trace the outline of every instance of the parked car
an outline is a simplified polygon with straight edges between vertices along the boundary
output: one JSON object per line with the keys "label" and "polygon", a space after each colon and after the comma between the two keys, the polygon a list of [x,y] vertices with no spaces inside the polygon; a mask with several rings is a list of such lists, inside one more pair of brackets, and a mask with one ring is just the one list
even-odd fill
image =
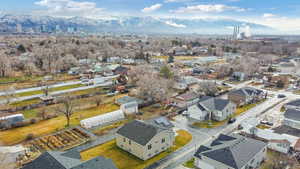
{"label": "parked car", "polygon": [[278,94],[278,98],[285,98],[287,96],[283,94]]}
{"label": "parked car", "polygon": [[232,124],[232,123],[236,122],[236,118],[231,118],[228,120],[228,124]]}
{"label": "parked car", "polygon": [[265,120],[263,120],[259,123],[263,125],[273,126],[273,123]]}

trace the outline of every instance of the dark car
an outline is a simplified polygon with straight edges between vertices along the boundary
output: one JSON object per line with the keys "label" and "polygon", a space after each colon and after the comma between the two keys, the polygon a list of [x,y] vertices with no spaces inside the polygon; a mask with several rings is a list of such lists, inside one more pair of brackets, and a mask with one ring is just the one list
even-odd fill
{"label": "dark car", "polygon": [[236,122],[236,118],[231,118],[228,120],[228,124],[232,124],[232,123]]}
{"label": "dark car", "polygon": [[283,94],[278,94],[278,98],[285,98],[287,96]]}

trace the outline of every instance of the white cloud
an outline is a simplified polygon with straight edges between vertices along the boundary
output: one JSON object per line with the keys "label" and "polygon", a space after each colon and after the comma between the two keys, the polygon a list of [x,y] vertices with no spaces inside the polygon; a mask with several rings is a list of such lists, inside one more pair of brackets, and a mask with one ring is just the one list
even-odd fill
{"label": "white cloud", "polygon": [[218,13],[226,11],[232,11],[241,12],[246,11],[246,9],[238,7],[233,6],[229,6],[221,4],[217,4],[213,5],[198,5],[192,6],[182,7],[172,12],[179,13]]}
{"label": "white cloud", "polygon": [[264,13],[263,16],[263,18],[269,18],[277,16],[276,15],[269,13]]}
{"label": "white cloud", "polygon": [[178,24],[174,22],[170,21],[169,21],[164,22],[168,25],[179,28],[186,28],[186,25],[180,24]]}
{"label": "white cloud", "polygon": [[147,13],[153,12],[153,11],[157,10],[162,7],[162,4],[156,4],[149,7],[145,7],[147,8],[142,9],[142,12]]}
{"label": "white cloud", "polygon": [[195,1],[193,0],[166,0],[163,2],[168,3],[175,3],[188,2]]}
{"label": "white cloud", "polygon": [[39,12],[53,15],[62,16],[84,16],[86,17],[100,15],[103,9],[97,7],[96,3],[92,2],[84,1],[80,1],[80,2],[73,0],[41,0],[37,2],[34,3],[37,5],[47,8],[47,10],[45,11],[39,11]]}

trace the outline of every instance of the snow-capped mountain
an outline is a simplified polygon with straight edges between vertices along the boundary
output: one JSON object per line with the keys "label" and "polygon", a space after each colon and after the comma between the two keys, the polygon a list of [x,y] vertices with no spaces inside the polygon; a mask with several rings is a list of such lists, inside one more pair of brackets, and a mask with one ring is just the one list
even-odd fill
{"label": "snow-capped mountain", "polygon": [[39,27],[44,26],[48,28],[48,30],[54,30],[58,27],[63,31],[64,31],[71,27],[84,31],[89,32],[112,32],[135,33],[200,33],[204,34],[219,33],[217,34],[226,33],[232,33],[232,26],[243,26],[247,25],[250,26],[252,31],[257,32],[267,32],[274,31],[273,28],[268,27],[263,25],[235,20],[225,19],[177,19],[171,18],[167,19],[165,18],[143,17],[112,17],[108,19],[91,19],[79,17],[67,18],[62,18],[47,16],[19,15],[15,15],[8,14],[0,16],[0,27],[4,27],[11,30],[15,29],[16,25],[21,24],[23,29],[35,29]]}

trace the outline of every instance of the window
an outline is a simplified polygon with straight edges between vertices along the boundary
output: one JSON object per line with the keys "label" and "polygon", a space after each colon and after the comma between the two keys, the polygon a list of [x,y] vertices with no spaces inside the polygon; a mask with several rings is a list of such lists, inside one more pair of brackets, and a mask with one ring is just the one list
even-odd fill
{"label": "window", "polygon": [[129,145],[131,145],[131,140],[129,140]]}
{"label": "window", "polygon": [[148,149],[149,151],[152,147],[151,143],[149,146],[148,144]]}
{"label": "window", "polygon": [[165,138],[163,138],[161,142],[164,143],[165,142]]}

